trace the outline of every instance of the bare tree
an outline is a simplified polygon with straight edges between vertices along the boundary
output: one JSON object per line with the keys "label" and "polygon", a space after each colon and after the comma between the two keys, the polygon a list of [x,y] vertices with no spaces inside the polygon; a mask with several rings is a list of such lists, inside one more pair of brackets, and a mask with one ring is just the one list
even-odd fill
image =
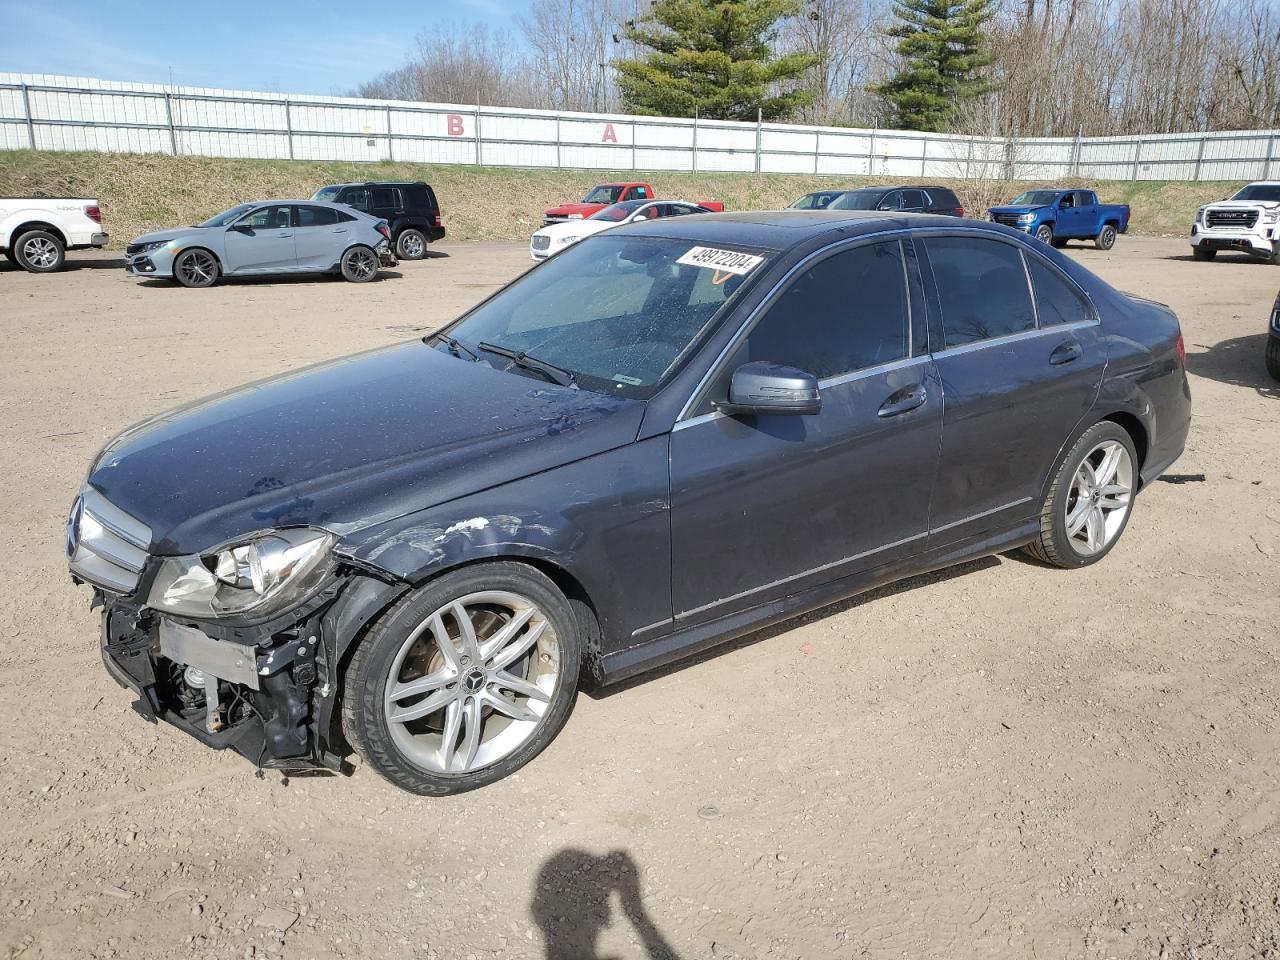
{"label": "bare tree", "polygon": [[616,101],[610,69],[615,44],[621,42],[621,29],[615,18],[620,4],[609,0],[533,0],[528,15],[521,19],[521,30],[545,73],[550,107],[567,110],[609,110]]}

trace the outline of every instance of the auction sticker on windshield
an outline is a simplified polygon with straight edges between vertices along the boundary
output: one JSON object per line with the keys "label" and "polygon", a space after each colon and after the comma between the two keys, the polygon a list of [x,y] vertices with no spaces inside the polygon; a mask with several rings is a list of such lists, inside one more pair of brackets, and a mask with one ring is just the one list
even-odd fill
{"label": "auction sticker on windshield", "polygon": [[765,257],[729,250],[696,246],[691,248],[676,261],[678,264],[690,265],[736,275],[745,275],[764,261]]}

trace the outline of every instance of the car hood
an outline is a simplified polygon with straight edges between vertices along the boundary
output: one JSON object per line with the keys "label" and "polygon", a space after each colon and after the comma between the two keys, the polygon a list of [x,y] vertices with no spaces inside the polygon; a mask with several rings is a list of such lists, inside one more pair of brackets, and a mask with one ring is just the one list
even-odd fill
{"label": "car hood", "polygon": [[455,357],[415,341],[328,362],[217,395],[135,425],[106,446],[87,478],[110,502],[153,528],[151,552],[162,555],[198,553],[247,534],[278,527],[313,525],[342,536],[443,502],[629,443],[638,431],[644,403],[562,386]]}
{"label": "car hood", "polygon": [[534,235],[541,235],[550,237],[553,241],[561,237],[570,236],[583,236],[599,232],[606,229],[620,225],[619,223],[590,220],[573,220],[549,225],[536,231]]}
{"label": "car hood", "polygon": [[188,226],[154,231],[140,235],[130,241],[130,245],[134,245],[160,241],[168,241],[186,235],[197,235],[208,229]]}
{"label": "car hood", "polygon": [[1251,210],[1260,207],[1264,209],[1273,209],[1280,206],[1280,202],[1259,200],[1226,200],[1205,204],[1206,208],[1211,207],[1215,209],[1236,209]]}
{"label": "car hood", "polygon": [[609,204],[566,203],[549,209],[544,214],[548,216],[565,216],[576,213],[581,214],[585,217],[603,208]]}
{"label": "car hood", "polygon": [[1051,205],[1021,206],[1004,205],[989,208],[988,212],[991,214],[1022,214],[1035,212],[1046,209]]}

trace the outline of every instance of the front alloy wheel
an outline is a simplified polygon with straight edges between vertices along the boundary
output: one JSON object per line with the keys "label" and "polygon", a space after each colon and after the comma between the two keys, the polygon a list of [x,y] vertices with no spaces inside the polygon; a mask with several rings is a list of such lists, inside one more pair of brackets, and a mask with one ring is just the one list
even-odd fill
{"label": "front alloy wheel", "polygon": [[217,260],[211,252],[201,249],[191,249],[180,254],[173,264],[173,276],[182,286],[190,288],[203,288],[211,286],[217,281],[220,272]]}
{"label": "front alloy wheel", "polygon": [[1027,547],[1028,552],[1041,561],[1065,568],[1081,567],[1096,562],[1112,549],[1127,525],[1138,483],[1137,458],[1132,440],[1126,431],[1113,421],[1102,421],[1085,433],[1064,459],[1054,479],[1042,510],[1040,536]]}
{"label": "front alloy wheel", "polygon": [[576,691],[579,649],[573,615],[561,593],[538,571],[510,562],[472,566],[445,576],[409,595],[382,617],[359,647],[347,673],[343,712],[347,737],[371,766],[396,785],[419,794],[442,795],[470,790],[502,778],[527,763],[550,742],[567,718]]}
{"label": "front alloy wheel", "polygon": [[1048,244],[1052,244],[1054,237],[1052,227],[1047,224],[1042,224],[1035,230],[1035,237],[1042,242]]}

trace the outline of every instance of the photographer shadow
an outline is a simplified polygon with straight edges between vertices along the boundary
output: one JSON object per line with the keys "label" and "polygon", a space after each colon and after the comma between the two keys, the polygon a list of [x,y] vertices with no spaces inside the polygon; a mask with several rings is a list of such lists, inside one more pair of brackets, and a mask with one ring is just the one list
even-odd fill
{"label": "photographer shadow", "polygon": [[634,860],[624,851],[614,851],[601,857],[576,849],[565,849],[554,855],[539,869],[531,909],[532,917],[543,933],[547,960],[616,960],[600,954],[598,940],[612,924],[612,896],[617,893],[623,916],[630,922],[643,948],[640,956],[653,960],[679,960],[679,956],[667,942],[645,910],[640,892],[639,872]]}

